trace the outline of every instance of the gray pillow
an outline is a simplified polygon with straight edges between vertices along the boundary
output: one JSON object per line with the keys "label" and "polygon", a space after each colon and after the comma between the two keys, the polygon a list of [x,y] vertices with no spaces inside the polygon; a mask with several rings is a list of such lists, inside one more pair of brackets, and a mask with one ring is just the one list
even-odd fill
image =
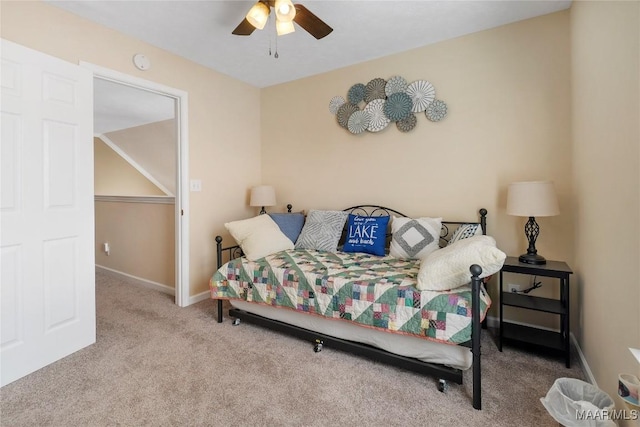
{"label": "gray pillow", "polygon": [[339,211],[310,210],[302,230],[295,244],[295,249],[312,249],[332,252],[336,252],[339,241],[346,221],[348,216],[348,212]]}

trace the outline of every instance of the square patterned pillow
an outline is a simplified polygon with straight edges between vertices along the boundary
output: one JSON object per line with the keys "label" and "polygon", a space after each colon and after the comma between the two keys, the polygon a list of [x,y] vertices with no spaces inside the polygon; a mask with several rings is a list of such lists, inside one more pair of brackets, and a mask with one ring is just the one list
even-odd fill
{"label": "square patterned pillow", "polygon": [[364,216],[349,214],[348,218],[347,233],[343,249],[344,252],[361,252],[381,256],[385,256],[385,248],[387,227],[390,217],[388,216]]}
{"label": "square patterned pillow", "polygon": [[294,244],[289,239],[280,229],[276,223],[267,215],[259,215],[252,218],[226,223],[224,225],[232,236],[240,246],[248,260],[256,260],[263,257],[280,251],[294,248]]}
{"label": "square patterned pillow", "polygon": [[295,213],[270,213],[268,214],[274,221],[285,235],[294,243],[295,243],[303,227],[305,220],[304,214],[300,212]]}
{"label": "square patterned pillow", "polygon": [[390,255],[398,258],[421,259],[425,257],[435,250],[439,248],[439,242],[442,225],[442,218],[430,218],[426,217],[415,219],[394,216],[391,224],[392,232],[392,239],[390,247]]}
{"label": "square patterned pillow", "polygon": [[482,235],[482,228],[480,224],[461,224],[454,232],[449,240],[448,245],[455,243],[457,241],[461,240],[478,235]]}
{"label": "square patterned pillow", "polygon": [[421,261],[417,279],[417,289],[422,290],[444,291],[454,289],[469,283],[471,279],[470,266],[476,264],[483,268],[480,278],[485,278],[501,270],[507,255],[497,248],[494,238],[486,235],[480,235],[464,239],[434,252]]}
{"label": "square patterned pillow", "polygon": [[332,252],[336,251],[348,213],[343,211],[310,210],[308,214],[302,230],[295,244],[295,249],[312,249]]}

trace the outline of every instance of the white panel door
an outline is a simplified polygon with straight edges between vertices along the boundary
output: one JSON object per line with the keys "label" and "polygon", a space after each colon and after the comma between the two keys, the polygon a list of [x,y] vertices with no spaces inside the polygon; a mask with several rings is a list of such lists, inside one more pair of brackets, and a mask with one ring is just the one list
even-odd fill
{"label": "white panel door", "polygon": [[0,387],[7,384],[95,342],[95,290],[93,174],[93,77],[91,71],[5,40],[1,40],[1,80],[0,223],[1,269],[0,296]]}

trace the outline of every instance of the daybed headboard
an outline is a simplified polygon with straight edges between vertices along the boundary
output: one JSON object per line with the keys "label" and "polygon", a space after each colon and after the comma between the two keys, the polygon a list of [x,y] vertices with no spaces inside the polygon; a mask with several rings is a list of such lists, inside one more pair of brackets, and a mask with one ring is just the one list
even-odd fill
{"label": "daybed headboard", "polygon": [[[446,246],[452,234],[459,225],[468,224],[480,224],[483,234],[487,234],[486,223],[487,210],[483,208],[478,211],[480,216],[478,221],[442,221],[442,227],[440,237],[440,247]],[[358,205],[342,210],[349,213],[365,216],[394,216],[408,217],[408,216],[396,210],[378,205]],[[215,239],[217,246],[217,261],[218,269],[223,263],[223,253],[226,253],[229,260],[243,255],[241,248],[237,245],[231,245],[227,247],[222,247],[222,237],[217,235]],[[386,234],[386,247],[388,250],[391,240],[391,229],[389,225]],[[347,225],[346,223],[340,240],[339,247],[343,246],[347,231]],[[292,205],[288,203],[287,208],[288,213],[292,211]]]}
{"label": "daybed headboard", "polygon": [[[482,229],[482,233],[486,235],[486,220],[487,210],[483,208],[478,211],[480,216],[478,221],[442,221],[442,226],[439,246],[446,246],[452,234],[459,225],[468,224],[479,224]],[[389,216],[408,217],[408,216],[396,210],[382,206],[374,205],[358,205],[342,210],[355,215],[368,216]],[[386,234],[386,246],[388,249],[391,239],[391,222],[389,224]],[[347,224],[345,224],[339,246],[343,245],[346,237],[347,229]]]}

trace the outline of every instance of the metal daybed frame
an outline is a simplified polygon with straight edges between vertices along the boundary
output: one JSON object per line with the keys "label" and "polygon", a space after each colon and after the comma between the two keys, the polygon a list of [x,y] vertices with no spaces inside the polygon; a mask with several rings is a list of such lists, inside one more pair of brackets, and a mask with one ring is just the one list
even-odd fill
{"label": "metal daybed frame", "polygon": [[[367,345],[334,337],[265,317],[232,307],[229,311],[229,316],[235,318],[234,324],[238,323],[239,319],[302,339],[308,340],[314,343],[314,351],[320,351],[323,345],[327,345],[333,348],[421,374],[434,376],[439,379],[438,388],[441,392],[445,391],[447,381],[451,381],[457,384],[463,384],[463,370],[427,362],[393,353]],[[471,348],[472,353],[473,397],[473,408],[481,410],[481,329],[487,325],[480,320],[480,294],[483,280],[479,277],[482,272],[482,268],[475,264],[470,266],[470,278],[472,293],[472,335],[471,340],[459,345]],[[375,205],[359,205],[343,210],[351,213],[368,216],[394,215],[405,217],[407,216],[393,209]],[[442,221],[441,242],[447,243],[450,233],[449,227],[465,224],[480,224],[483,234],[486,234],[486,223],[487,209],[479,209],[480,220],[476,222]],[[223,247],[221,236],[216,236],[217,269],[223,266],[223,256],[226,251],[228,259],[233,259],[243,255],[239,245]],[[217,299],[217,322],[221,323],[223,319],[223,300]],[[387,232],[387,247],[392,236]],[[290,213],[293,206],[290,203],[287,207]]]}

